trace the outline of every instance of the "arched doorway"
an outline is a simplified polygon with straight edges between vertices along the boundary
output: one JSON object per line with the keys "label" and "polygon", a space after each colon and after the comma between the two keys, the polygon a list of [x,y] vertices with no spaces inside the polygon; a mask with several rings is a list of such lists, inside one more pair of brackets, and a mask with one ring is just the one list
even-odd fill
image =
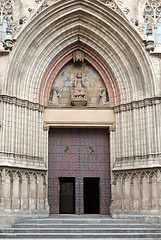
{"label": "arched doorway", "polygon": [[[104,81],[99,73],[87,60],[83,51],[79,49],[72,52],[72,59],[65,64],[53,80],[49,96],[48,111],[57,111],[59,117],[61,114],[64,116],[62,121],[71,122],[70,128],[68,127],[61,128],[51,127],[49,131],[49,163],[48,167],[49,193],[49,198],[50,214],[64,213],[69,214],[100,214],[105,215],[109,214],[109,207],[111,199],[110,180],[110,148],[109,131],[107,126],[103,128],[94,128],[94,119],[97,119],[97,124],[101,124],[97,116],[100,110],[106,112],[110,110],[108,89]],[[87,113],[83,120],[88,121],[93,110],[93,118],[88,126],[80,126],[82,122],[80,116],[84,115],[85,110]],[[64,111],[71,111],[67,119],[65,118]],[[102,121],[106,121],[106,115],[102,114]],[[74,121],[77,122],[77,126],[74,126]]]}

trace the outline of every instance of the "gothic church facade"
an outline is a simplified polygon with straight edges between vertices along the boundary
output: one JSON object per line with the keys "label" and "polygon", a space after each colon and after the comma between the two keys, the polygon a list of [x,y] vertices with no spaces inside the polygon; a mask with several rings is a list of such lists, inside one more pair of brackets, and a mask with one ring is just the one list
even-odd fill
{"label": "gothic church facade", "polygon": [[0,213],[2,222],[12,222],[23,216],[58,214],[98,214],[102,215],[131,214],[161,215],[161,60],[161,0],[155,0],[27,0],[2,0],[0,7],[0,135]]}

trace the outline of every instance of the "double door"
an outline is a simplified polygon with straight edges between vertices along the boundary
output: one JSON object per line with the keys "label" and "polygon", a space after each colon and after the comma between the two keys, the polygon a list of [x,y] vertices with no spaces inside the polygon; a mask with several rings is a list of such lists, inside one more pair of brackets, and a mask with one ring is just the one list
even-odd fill
{"label": "double door", "polygon": [[[84,214],[98,214],[100,213],[99,200],[99,178],[85,178],[83,179],[84,201]],[[74,214],[75,212],[75,178],[61,178],[59,179],[60,183],[60,201],[59,205],[60,207],[59,212],[62,214]]]}
{"label": "double door", "polygon": [[67,129],[63,128],[58,130],[54,128],[49,130],[49,153],[48,176],[48,194],[50,210],[51,214],[67,213],[80,215],[85,214],[93,214],[100,213],[101,215],[105,215],[109,214],[109,207],[111,198],[110,191],[110,151],[109,134],[108,129],[91,129],[93,128],[85,129],[81,128]]}

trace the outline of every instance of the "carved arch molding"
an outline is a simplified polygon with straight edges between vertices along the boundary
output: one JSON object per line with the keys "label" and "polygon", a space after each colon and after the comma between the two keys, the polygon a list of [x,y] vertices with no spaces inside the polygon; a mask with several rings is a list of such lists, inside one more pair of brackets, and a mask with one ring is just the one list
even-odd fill
{"label": "carved arch molding", "polygon": [[80,106],[93,107],[112,107],[120,103],[120,95],[118,87],[113,73],[108,64],[103,61],[100,57],[83,45],[76,44],[66,49],[62,52],[50,63],[45,72],[43,76],[40,88],[39,95],[39,100],[40,104],[44,104],[45,106],[56,107],[76,107]]}
{"label": "carved arch molding", "polygon": [[60,107],[81,106],[98,107],[102,107],[109,106],[109,99],[107,90],[104,82],[99,74],[85,58],[84,52],[80,50],[77,50],[72,52],[73,59],[68,62],[60,71],[56,77],[53,83],[50,91],[49,102],[49,106]]}

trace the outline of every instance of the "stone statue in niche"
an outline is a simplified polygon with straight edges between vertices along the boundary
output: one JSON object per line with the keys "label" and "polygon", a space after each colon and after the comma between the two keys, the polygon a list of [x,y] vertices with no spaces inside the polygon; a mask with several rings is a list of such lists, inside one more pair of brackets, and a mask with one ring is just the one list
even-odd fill
{"label": "stone statue in niche", "polygon": [[74,106],[86,106],[87,104],[87,92],[85,86],[84,79],[82,77],[82,73],[80,72],[79,71],[76,75],[76,79],[74,80],[73,89],[71,93],[71,105]]}

